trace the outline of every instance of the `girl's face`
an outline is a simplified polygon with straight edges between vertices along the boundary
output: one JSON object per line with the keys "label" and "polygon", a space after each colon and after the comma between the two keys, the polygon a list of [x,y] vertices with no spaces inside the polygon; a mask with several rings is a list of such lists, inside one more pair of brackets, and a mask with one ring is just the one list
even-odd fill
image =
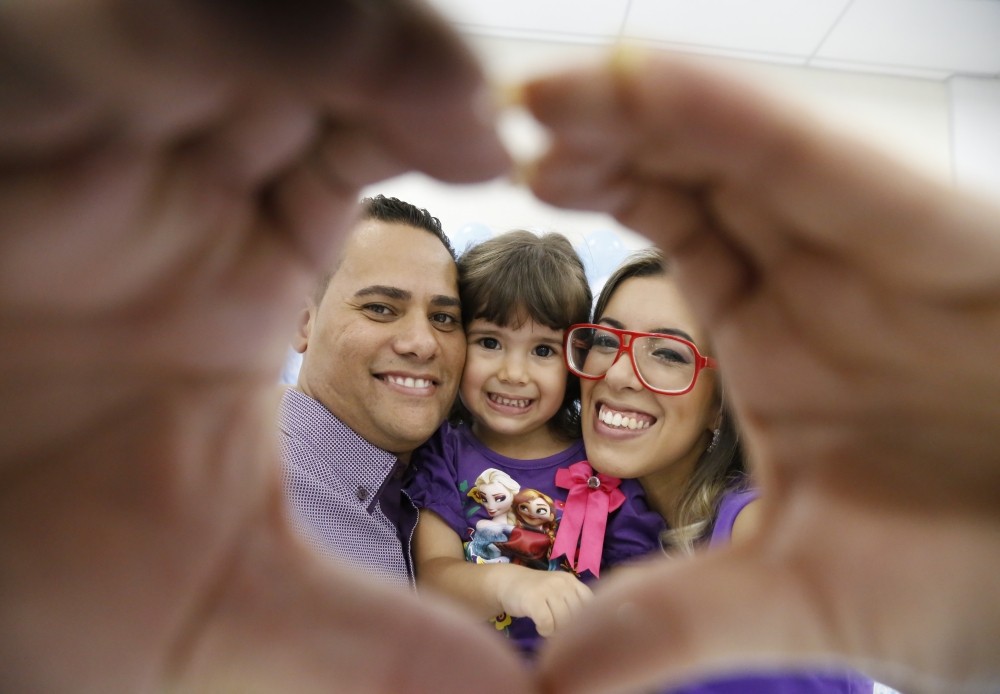
{"label": "girl's face", "polygon": [[[702,371],[693,390],[683,395],[659,395],[646,389],[636,375],[627,354],[623,354],[601,381],[581,380],[583,435],[589,460],[596,470],[622,478],[656,478],[660,484],[684,484],[710,440],[710,431],[715,427],[719,409],[715,391],[715,374],[711,369]],[[669,332],[691,339],[704,354],[710,354],[701,331],[671,278],[667,276],[627,278],[615,291],[598,323],[622,329],[646,332]]]}
{"label": "girl's face", "polygon": [[460,390],[462,401],[474,419],[474,430],[481,441],[495,450],[510,446],[512,436],[524,441],[536,435],[547,440],[550,436],[547,424],[559,410],[563,401],[568,373],[563,360],[562,333],[528,319],[517,328],[500,326],[477,318],[466,329],[468,349]]}
{"label": "girl's face", "polygon": [[484,499],[482,504],[491,518],[502,516],[510,510],[513,500],[513,496],[509,490],[498,482],[494,482],[478,485],[478,488]]}

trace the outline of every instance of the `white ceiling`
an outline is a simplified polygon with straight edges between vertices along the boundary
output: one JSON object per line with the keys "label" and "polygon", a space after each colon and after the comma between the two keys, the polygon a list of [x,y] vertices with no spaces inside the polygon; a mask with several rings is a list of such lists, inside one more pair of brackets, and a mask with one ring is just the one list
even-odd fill
{"label": "white ceiling", "polygon": [[683,51],[794,65],[945,80],[954,75],[1000,78],[1000,0],[427,0],[466,34],[600,45],[629,41]]}

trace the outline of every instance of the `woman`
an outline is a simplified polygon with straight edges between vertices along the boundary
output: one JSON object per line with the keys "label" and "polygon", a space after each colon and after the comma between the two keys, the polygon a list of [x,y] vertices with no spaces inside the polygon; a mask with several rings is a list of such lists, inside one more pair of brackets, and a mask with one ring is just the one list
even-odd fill
{"label": "woman", "polygon": [[[701,546],[739,541],[756,530],[756,495],[748,486],[747,472],[740,449],[738,432],[724,402],[724,394],[707,339],[683,299],[658,251],[651,249],[632,254],[606,282],[596,303],[593,324],[574,326],[567,332],[567,359],[570,369],[581,378],[582,433],[591,466],[616,477],[639,478],[651,506],[667,521],[661,544],[667,553],[688,553]],[[686,693],[872,693],[874,682],[855,673],[826,672],[743,676],[694,685],[675,691]]]}

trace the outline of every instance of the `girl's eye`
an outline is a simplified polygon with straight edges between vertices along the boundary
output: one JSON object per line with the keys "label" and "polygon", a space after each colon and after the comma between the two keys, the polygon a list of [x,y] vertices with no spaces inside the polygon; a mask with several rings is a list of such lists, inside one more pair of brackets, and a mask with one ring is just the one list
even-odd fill
{"label": "girl's eye", "polygon": [[489,337],[484,337],[479,340],[480,346],[486,349],[491,350],[495,350],[500,349],[500,345],[499,341],[495,338]]}
{"label": "girl's eye", "polygon": [[534,355],[541,357],[549,357],[555,355],[555,350],[551,347],[547,345],[538,345],[534,350]]}

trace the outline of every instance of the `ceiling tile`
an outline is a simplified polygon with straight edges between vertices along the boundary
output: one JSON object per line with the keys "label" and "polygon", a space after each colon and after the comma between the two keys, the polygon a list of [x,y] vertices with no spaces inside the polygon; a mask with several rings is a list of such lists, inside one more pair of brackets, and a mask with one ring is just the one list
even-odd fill
{"label": "ceiling tile", "polygon": [[616,37],[620,31],[628,5],[628,0],[505,0],[501,2],[482,2],[478,0],[429,0],[431,5],[451,20],[461,25],[503,34],[532,33],[543,33],[550,36],[565,35],[572,40],[574,33],[599,38]]}
{"label": "ceiling tile", "polygon": [[855,0],[816,55],[817,58],[904,67],[945,69],[970,74],[1000,75],[1000,3],[996,0]]}
{"label": "ceiling tile", "polygon": [[760,0],[749,2],[745,0],[632,0],[624,31],[624,36],[678,44],[688,44],[746,51],[758,51],[773,54],[808,56],[814,52],[849,2],[849,0]]}
{"label": "ceiling tile", "polygon": [[691,55],[720,57],[738,60],[769,63],[774,64],[807,66],[808,56],[783,53],[771,53],[755,50],[744,50],[700,44],[682,43],[675,43],[667,41],[655,41],[645,39],[633,41],[637,46],[647,46],[652,49],[674,51]]}
{"label": "ceiling tile", "polygon": [[808,67],[849,72],[853,72],[913,78],[926,80],[945,81],[955,73],[951,70],[931,67],[919,67],[903,65],[891,65],[883,63],[867,63],[859,61],[849,60],[818,59],[809,60],[806,64]]}

